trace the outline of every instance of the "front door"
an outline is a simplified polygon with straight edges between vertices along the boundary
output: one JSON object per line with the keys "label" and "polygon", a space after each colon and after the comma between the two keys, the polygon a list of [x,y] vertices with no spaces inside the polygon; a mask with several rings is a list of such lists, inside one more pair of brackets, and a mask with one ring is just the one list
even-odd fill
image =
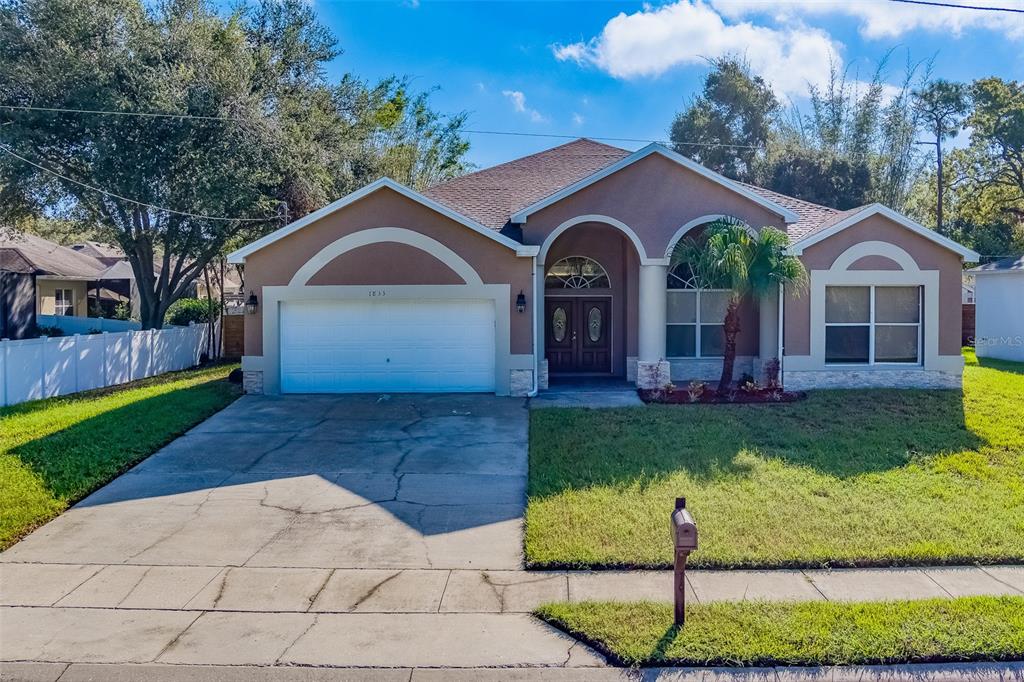
{"label": "front door", "polygon": [[548,361],[550,374],[606,374],[611,372],[610,319],[610,298],[553,297],[546,299],[546,313],[545,356]]}

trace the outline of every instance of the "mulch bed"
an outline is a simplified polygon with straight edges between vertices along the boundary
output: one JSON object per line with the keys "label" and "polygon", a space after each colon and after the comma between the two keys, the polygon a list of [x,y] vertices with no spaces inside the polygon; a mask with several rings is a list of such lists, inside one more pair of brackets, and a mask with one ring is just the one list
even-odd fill
{"label": "mulch bed", "polygon": [[663,389],[638,389],[638,395],[644,403],[669,404],[759,404],[786,403],[806,399],[806,392],[759,388],[751,390],[746,390],[738,388],[720,393],[715,388],[707,387],[701,392],[692,395],[685,387],[678,387],[672,391],[667,391]]}

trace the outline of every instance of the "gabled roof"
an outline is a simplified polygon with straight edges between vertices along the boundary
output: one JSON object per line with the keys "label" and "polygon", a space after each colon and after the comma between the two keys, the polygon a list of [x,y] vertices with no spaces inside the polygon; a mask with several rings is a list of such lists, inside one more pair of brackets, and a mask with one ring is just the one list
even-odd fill
{"label": "gabled roof", "polygon": [[528,216],[569,196],[630,165],[653,154],[658,154],[750,200],[782,218],[786,223],[796,223],[800,219],[797,213],[750,190],[747,186],[729,179],[660,144],[652,143],[568,186],[526,207],[514,212],[510,218],[513,223],[525,223]]}
{"label": "gabled roof", "polygon": [[426,190],[425,195],[461,213],[494,230],[501,230],[509,221],[511,215],[561,190],[630,155],[630,151],[584,138],[580,138],[559,146],[443,182]]}
{"label": "gabled roof", "polygon": [[325,206],[235,251],[228,255],[228,263],[244,263],[247,256],[383,188],[388,188],[467,227],[472,230],[513,250],[520,256],[531,256],[536,255],[538,248],[521,244],[441,204],[418,192],[385,177],[380,179]]}
{"label": "gabled roof", "polygon": [[969,270],[967,272],[975,275],[982,274],[1013,273],[1024,273],[1024,256],[1018,257],[1010,257],[996,261],[991,262]]}
{"label": "gabled roof", "polygon": [[107,266],[95,258],[67,247],[55,243],[38,236],[26,233],[17,233],[9,237],[0,239],[0,249],[9,249],[15,251],[29,264],[36,275],[71,278],[72,279],[98,279]]}
{"label": "gabled roof", "polygon": [[842,212],[838,212],[820,225],[792,243],[788,250],[792,255],[801,255],[805,249],[834,235],[875,215],[881,215],[919,235],[940,245],[958,254],[969,262],[976,262],[979,257],[977,253],[938,233],[881,204],[874,203]]}

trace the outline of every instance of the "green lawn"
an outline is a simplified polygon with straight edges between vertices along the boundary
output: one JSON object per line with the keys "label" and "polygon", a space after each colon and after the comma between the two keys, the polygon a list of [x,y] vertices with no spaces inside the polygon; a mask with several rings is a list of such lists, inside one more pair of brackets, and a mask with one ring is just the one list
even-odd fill
{"label": "green lawn", "polygon": [[672,626],[672,604],[650,603],[587,603],[547,605],[536,612],[541,618],[587,642],[622,665],[643,666],[676,665],[717,666],[806,665],[816,666],[912,662],[1020,660],[1024,653],[1024,597],[969,597],[956,599],[855,603],[819,602],[783,603],[747,602],[719,602],[688,607],[686,627],[679,629]]}
{"label": "green lawn", "polygon": [[240,387],[225,380],[233,366],[221,365],[210,368],[172,373],[116,387],[0,408],[0,548],[5,548],[36,527],[58,515],[70,505],[106,483],[198,423],[232,402],[240,393]]}
{"label": "green lawn", "polygon": [[1024,364],[977,360],[968,353],[963,391],[877,390],[813,392],[806,401],[791,404],[650,406],[613,410],[551,409],[531,411],[529,492],[525,548],[532,567],[630,566],[663,567],[671,564],[669,517],[675,496],[686,496],[699,528],[700,549],[690,556],[691,565],[706,567],[783,567],[1018,562],[1024,559]]}

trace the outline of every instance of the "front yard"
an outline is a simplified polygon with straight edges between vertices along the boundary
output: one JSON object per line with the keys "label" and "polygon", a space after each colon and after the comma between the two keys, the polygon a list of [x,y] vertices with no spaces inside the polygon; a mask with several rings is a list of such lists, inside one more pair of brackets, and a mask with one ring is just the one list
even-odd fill
{"label": "front yard", "polygon": [[225,380],[233,366],[222,365],[209,368],[172,373],[116,387],[0,408],[0,549],[4,548],[48,520],[236,399],[241,388]]}
{"label": "front yard", "polygon": [[672,559],[668,523],[675,496],[685,496],[699,526],[700,548],[689,559],[697,567],[795,567],[1024,562],[1024,364],[988,361],[981,365],[968,353],[963,395],[956,391],[881,390],[813,392],[807,401],[784,405],[728,406],[651,406],[613,410],[550,409],[531,412],[529,492],[525,546],[531,567],[668,567]]}
{"label": "front yard", "polygon": [[538,610],[539,617],[586,641],[621,665],[642,666],[683,665],[693,666],[848,665],[951,661],[996,661],[1019,660],[1024,653],[1024,597],[967,597],[956,599],[856,603],[812,602],[792,603],[718,602],[688,607],[685,628],[673,628],[671,603],[588,603],[548,605]]}

